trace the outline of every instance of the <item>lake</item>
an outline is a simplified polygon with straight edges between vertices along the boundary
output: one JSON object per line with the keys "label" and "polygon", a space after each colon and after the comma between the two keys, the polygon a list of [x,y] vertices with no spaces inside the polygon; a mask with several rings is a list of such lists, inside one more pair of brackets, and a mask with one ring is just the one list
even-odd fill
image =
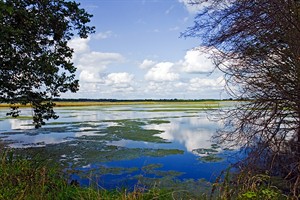
{"label": "lake", "polygon": [[28,108],[22,110],[20,118],[16,119],[6,117],[7,109],[0,108],[0,139],[18,152],[44,159],[50,159],[64,168],[68,175],[69,180],[77,180],[82,186],[93,184],[107,189],[124,187],[132,188],[138,185],[148,186],[177,187],[185,188],[189,190],[196,190],[199,185],[203,188],[209,188],[210,182],[214,181],[221,171],[227,168],[233,160],[234,150],[224,149],[210,141],[217,129],[223,126],[222,122],[213,117],[219,106],[224,107],[231,105],[227,102],[195,102],[191,103],[181,102],[179,103],[134,104],[125,105],[82,106],[74,107],[59,107],[55,109],[59,116],[58,120],[48,121],[46,125],[39,129],[35,129],[30,118],[32,110]]}

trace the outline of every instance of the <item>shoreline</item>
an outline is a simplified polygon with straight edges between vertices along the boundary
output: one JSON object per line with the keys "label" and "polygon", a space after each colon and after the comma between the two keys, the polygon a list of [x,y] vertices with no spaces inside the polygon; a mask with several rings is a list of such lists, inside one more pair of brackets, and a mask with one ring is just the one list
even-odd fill
{"label": "shoreline", "polygon": [[[53,101],[55,105],[54,108],[57,107],[66,107],[87,106],[100,106],[121,105],[143,105],[170,104],[182,104],[186,103],[191,104],[201,104],[208,105],[206,104],[213,105],[218,105],[219,103],[230,102],[235,102],[239,100],[139,100],[141,101],[135,100],[126,100],[106,101],[81,101],[77,100],[79,101]],[[0,103],[0,108],[8,108],[13,104]],[[32,107],[28,104],[26,105],[20,104],[13,105],[21,108]]]}

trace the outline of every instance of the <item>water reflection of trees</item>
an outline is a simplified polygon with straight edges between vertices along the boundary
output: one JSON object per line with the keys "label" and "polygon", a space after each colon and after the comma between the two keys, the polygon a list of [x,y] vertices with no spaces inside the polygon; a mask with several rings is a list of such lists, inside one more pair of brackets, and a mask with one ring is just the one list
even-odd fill
{"label": "water reflection of trees", "polygon": [[220,132],[219,142],[227,141],[244,145],[248,157],[242,164],[244,171],[248,174],[244,179],[246,183],[250,177],[259,174],[271,175],[286,181],[290,184],[291,194],[298,199],[300,195],[300,58],[300,0],[275,0],[253,1],[249,0],[231,1],[214,0],[210,1],[199,0],[192,3],[204,5],[195,18],[195,24],[186,31],[185,36],[198,37],[203,48],[198,48],[205,52],[210,52],[216,68],[224,72],[228,92],[236,99],[245,99],[249,101],[228,112],[226,120],[229,128]]}

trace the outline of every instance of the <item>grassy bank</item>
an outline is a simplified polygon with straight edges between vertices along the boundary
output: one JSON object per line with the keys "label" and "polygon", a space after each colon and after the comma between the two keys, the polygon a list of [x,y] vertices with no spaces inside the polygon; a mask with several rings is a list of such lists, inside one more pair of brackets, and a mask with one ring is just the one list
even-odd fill
{"label": "grassy bank", "polygon": [[196,197],[186,191],[170,190],[161,189],[154,186],[151,188],[139,187],[135,187],[132,191],[128,191],[126,188],[110,190],[100,189],[95,184],[88,187],[80,187],[77,182],[68,181],[59,168],[50,166],[49,163],[36,160],[15,157],[12,152],[6,150],[1,152],[0,163],[0,199],[7,200],[19,199],[24,200],[62,200],[66,199],[81,200],[143,200],[158,199],[162,200],[187,199],[195,199],[204,200],[209,199],[224,200],[231,199],[252,200],[267,199],[271,200],[294,199],[293,197],[284,195],[278,188],[269,184],[270,177],[263,175],[257,175],[250,178],[248,182],[241,184],[231,179],[228,173],[222,182],[215,183],[213,189],[213,195],[205,194],[200,194]]}
{"label": "grassy bank", "polygon": [[10,151],[1,151],[0,168],[0,199],[8,200],[15,199],[33,199],[37,200],[52,199],[90,199],[90,200],[110,199],[114,200],[120,199],[124,200],[137,199],[189,199],[193,198],[187,193],[183,191],[177,191],[163,190],[155,187],[148,189],[141,187],[137,187],[132,191],[129,192],[126,188],[110,190],[100,189],[95,186],[85,187],[81,187],[75,182],[71,182],[65,179],[59,168],[47,165],[50,163],[22,158],[18,158]]}

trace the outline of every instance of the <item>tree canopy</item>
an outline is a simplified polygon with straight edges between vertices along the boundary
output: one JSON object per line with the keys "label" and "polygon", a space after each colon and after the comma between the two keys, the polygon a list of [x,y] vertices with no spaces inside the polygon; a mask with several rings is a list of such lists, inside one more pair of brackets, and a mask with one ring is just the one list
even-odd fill
{"label": "tree canopy", "polygon": [[244,161],[243,166],[249,171],[256,173],[268,171],[273,175],[282,177],[291,184],[291,190],[294,195],[299,195],[300,191],[300,2],[296,0],[208,0],[192,0],[191,4],[199,4],[202,8],[196,17],[194,26],[190,27],[183,35],[187,37],[198,37],[202,45],[212,52],[211,57],[214,61],[216,67],[225,73],[228,92],[237,99],[248,99],[226,114],[227,129],[220,131],[217,139],[221,142],[230,142],[235,145],[241,145],[247,150],[248,156]]}
{"label": "tree canopy", "polygon": [[75,76],[76,69],[71,60],[73,51],[68,45],[68,41],[77,33],[81,38],[87,38],[89,34],[94,32],[94,27],[88,25],[92,16],[83,9],[79,8],[79,4],[75,2],[62,0],[0,0],[0,103],[2,102],[11,104],[11,110],[8,114],[16,117],[20,112],[15,104],[30,104],[34,111],[33,118],[35,126],[39,127],[43,124],[45,119],[56,118],[58,117],[53,110],[53,105],[52,98],[57,97],[68,91],[76,92],[79,86]]}

